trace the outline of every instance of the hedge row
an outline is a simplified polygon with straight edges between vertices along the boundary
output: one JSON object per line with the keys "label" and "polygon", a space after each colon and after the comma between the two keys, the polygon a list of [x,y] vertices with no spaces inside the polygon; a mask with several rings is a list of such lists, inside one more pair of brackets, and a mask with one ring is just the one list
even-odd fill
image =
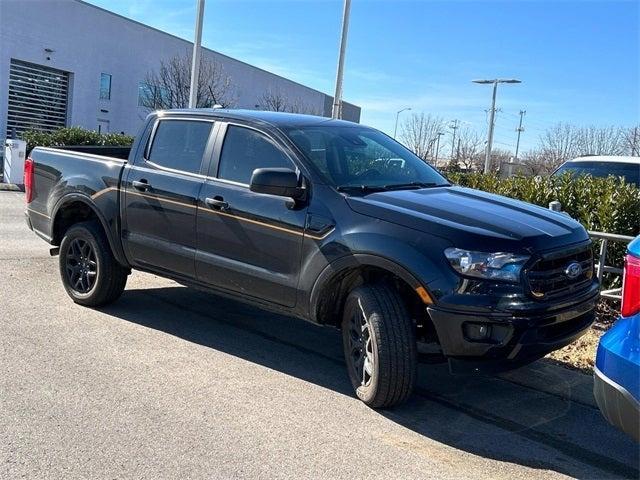
{"label": "hedge row", "polygon": [[594,178],[590,176],[572,177],[568,175],[552,177],[521,177],[501,178],[495,175],[474,173],[449,173],[448,178],[456,184],[502,195],[546,207],[551,202],[556,200],[560,202],[563,210],[590,230],[634,236],[640,234],[640,189],[616,177],[602,178]]}
{"label": "hedge row", "polygon": [[27,142],[27,154],[37,146],[53,147],[79,145],[118,146],[130,146],[133,142],[134,138],[128,135],[115,133],[101,134],[96,131],[87,130],[77,127],[69,127],[50,132],[29,131],[22,133],[21,138]]}

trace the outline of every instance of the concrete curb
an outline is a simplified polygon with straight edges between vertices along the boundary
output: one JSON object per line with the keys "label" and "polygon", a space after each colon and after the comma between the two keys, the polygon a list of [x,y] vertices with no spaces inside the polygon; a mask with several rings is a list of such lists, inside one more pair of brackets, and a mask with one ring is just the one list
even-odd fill
{"label": "concrete curb", "polygon": [[593,376],[576,371],[561,367],[543,359],[516,370],[500,374],[499,377],[512,383],[547,393],[595,408],[598,408],[593,395]]}

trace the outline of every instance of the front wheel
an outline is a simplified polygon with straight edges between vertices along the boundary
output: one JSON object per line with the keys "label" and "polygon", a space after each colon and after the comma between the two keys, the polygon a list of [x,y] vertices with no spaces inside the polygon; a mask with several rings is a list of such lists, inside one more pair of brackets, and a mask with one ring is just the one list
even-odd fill
{"label": "front wheel", "polygon": [[417,360],[415,333],[411,319],[400,295],[386,284],[357,286],[348,296],[343,313],[342,330],[344,354],[350,379],[358,397],[365,403],[374,408],[390,407],[402,403],[411,395],[416,380]]}
{"label": "front wheel", "polygon": [[89,221],[74,225],[66,232],[60,246],[59,268],[63,284],[69,296],[78,304],[93,307],[101,306],[112,302],[120,296],[124,289],[129,271],[116,262],[106,237],[100,225],[96,222]]}

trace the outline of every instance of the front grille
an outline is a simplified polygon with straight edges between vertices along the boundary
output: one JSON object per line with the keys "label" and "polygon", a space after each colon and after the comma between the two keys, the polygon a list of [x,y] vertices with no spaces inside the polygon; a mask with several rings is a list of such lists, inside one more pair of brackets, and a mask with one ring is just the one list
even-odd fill
{"label": "front grille", "polygon": [[[543,299],[571,294],[588,286],[592,281],[594,273],[593,256],[591,244],[574,248],[546,254],[536,261],[526,274],[531,294],[536,298]],[[567,268],[574,262],[580,265],[581,273],[572,279],[567,273]]]}

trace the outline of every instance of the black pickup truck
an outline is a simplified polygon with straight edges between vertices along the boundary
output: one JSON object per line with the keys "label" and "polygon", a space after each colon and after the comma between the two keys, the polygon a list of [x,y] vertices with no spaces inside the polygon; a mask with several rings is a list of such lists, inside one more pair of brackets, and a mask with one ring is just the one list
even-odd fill
{"label": "black pickup truck", "polygon": [[592,324],[598,291],[589,237],[582,226],[565,215],[508,198],[451,185],[444,176],[384,133],[350,122],[283,113],[197,109],[151,113],[131,149],[128,160],[60,149],[34,148],[26,165],[27,222],[34,232],[54,246],[66,292],[79,304],[97,308],[120,297],[131,269],[144,270],[317,323],[341,328],[347,369],[357,396],[371,407],[385,407],[404,401],[412,391],[419,356],[445,358],[455,372],[495,372],[525,364],[575,340]]}

